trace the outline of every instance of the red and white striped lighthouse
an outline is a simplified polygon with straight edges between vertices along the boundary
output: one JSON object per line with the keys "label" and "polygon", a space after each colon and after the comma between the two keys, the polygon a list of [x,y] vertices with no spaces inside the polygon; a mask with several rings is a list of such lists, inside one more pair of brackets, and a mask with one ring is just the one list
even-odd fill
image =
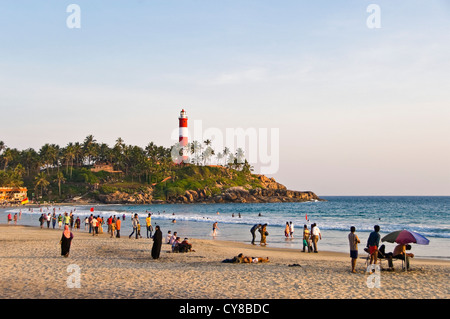
{"label": "red and white striped lighthouse", "polygon": [[186,113],[184,109],[182,109],[181,113],[180,111],[179,124],[179,142],[180,146],[184,147],[187,146],[188,142],[188,130],[187,125],[188,119],[186,115]]}

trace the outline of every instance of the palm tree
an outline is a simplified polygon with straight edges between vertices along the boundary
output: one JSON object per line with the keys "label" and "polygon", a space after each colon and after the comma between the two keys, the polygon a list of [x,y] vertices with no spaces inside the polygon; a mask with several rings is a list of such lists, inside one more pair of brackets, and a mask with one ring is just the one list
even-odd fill
{"label": "palm tree", "polygon": [[208,146],[203,153],[204,164],[209,163],[210,163],[210,159],[214,154],[214,150],[209,146]]}
{"label": "palm tree", "polygon": [[49,182],[47,179],[47,177],[44,172],[40,172],[35,178],[36,183],[35,184],[36,191],[39,186],[41,189],[41,196],[43,196],[43,190],[47,188],[50,183]]}
{"label": "palm tree", "polygon": [[65,180],[64,176],[62,172],[58,172],[54,180],[55,181],[58,183],[59,195],[61,198],[61,183],[65,181]]}
{"label": "palm tree", "polygon": [[2,141],[0,141],[0,153],[7,148],[6,147],[6,146],[4,142]]}
{"label": "palm tree", "polygon": [[77,167],[81,166],[84,160],[83,159],[83,150],[82,145],[78,142],[76,142],[73,146],[75,157],[75,162]]}
{"label": "palm tree", "polygon": [[232,168],[235,162],[235,157],[233,153],[229,153],[227,160],[227,164],[228,168]]}
{"label": "palm tree", "polygon": [[243,164],[245,159],[244,154],[244,152],[242,148],[238,148],[236,152],[236,163],[237,169]]}
{"label": "palm tree", "polygon": [[201,153],[202,148],[200,143],[197,141],[193,141],[191,145],[191,154],[195,155],[194,156],[194,163],[198,165],[200,161],[199,153]]}
{"label": "palm tree", "polygon": [[73,143],[69,143],[63,151],[63,156],[66,162],[66,173],[68,173],[68,169],[69,163],[71,168],[70,171],[70,177],[72,177],[73,166],[73,162],[76,156],[75,149]]}
{"label": "palm tree", "polygon": [[54,167],[55,163],[59,168],[58,163],[59,146],[58,146],[54,144],[49,145],[48,143],[41,147],[41,148],[39,152],[39,156],[40,156],[42,160],[42,164],[46,165],[47,175],[51,174],[49,172],[49,168],[50,166]]}
{"label": "palm tree", "polygon": [[227,162],[228,158],[227,158],[230,153],[230,149],[227,147],[225,147],[223,151],[223,156],[225,159],[225,165],[226,167],[228,160]]}
{"label": "palm tree", "polygon": [[88,165],[91,165],[92,158],[97,155],[98,151],[97,152],[98,146],[98,145],[95,140],[93,135],[88,135],[85,139],[83,143],[83,149],[84,155],[88,157]]}
{"label": "palm tree", "polygon": [[221,161],[223,158],[224,157],[223,153],[219,152],[217,155],[217,161],[218,165],[221,165]]}
{"label": "palm tree", "polygon": [[13,156],[12,151],[10,148],[6,148],[3,153],[2,156],[5,162],[4,165],[4,169],[3,169],[5,172],[8,165],[9,161],[13,160]]}
{"label": "palm tree", "polygon": [[26,170],[27,174],[27,176],[29,176],[31,170],[36,171],[38,171],[40,166],[40,162],[39,164],[40,159],[38,154],[34,149],[30,148],[21,152],[21,160]]}

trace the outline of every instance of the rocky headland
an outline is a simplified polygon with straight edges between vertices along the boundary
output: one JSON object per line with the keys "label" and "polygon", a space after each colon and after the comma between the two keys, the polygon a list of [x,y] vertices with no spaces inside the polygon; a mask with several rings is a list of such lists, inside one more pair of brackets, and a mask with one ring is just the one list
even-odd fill
{"label": "rocky headland", "polygon": [[258,187],[254,187],[250,185],[240,186],[230,186],[217,184],[214,191],[208,186],[201,189],[193,189],[185,190],[183,194],[179,194],[175,195],[171,194],[166,195],[166,199],[157,199],[153,197],[153,187],[147,187],[133,193],[120,191],[118,190],[108,194],[100,194],[97,199],[104,204],[160,204],[181,203],[185,204],[194,203],[269,203],[292,202],[322,201],[317,195],[311,191],[299,191],[289,190],[283,185],[277,182],[273,178],[269,178],[263,175],[254,175],[258,182]]}

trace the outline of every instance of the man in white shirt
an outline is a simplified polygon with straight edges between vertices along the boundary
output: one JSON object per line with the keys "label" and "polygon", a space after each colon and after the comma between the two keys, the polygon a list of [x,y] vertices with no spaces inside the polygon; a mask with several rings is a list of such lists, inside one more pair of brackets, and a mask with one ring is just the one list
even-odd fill
{"label": "man in white shirt", "polygon": [[294,225],[291,220],[289,225],[290,231],[290,237],[293,238],[294,232]]}
{"label": "man in white shirt", "polygon": [[312,238],[314,250],[314,253],[318,253],[317,247],[317,243],[320,238],[321,241],[321,233],[319,227],[315,223],[311,226],[315,226],[312,229]]}

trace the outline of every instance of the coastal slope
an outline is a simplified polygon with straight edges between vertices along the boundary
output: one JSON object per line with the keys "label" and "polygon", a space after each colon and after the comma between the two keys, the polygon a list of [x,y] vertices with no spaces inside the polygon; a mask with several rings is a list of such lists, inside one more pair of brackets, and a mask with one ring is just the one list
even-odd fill
{"label": "coastal slope", "polygon": [[311,191],[299,191],[289,190],[273,178],[269,178],[263,175],[255,174],[244,174],[238,171],[222,167],[192,167],[180,168],[175,176],[167,178],[160,182],[133,190],[116,188],[112,191],[100,193],[97,199],[103,204],[147,204],[170,203],[264,203],[318,201],[323,200]]}

